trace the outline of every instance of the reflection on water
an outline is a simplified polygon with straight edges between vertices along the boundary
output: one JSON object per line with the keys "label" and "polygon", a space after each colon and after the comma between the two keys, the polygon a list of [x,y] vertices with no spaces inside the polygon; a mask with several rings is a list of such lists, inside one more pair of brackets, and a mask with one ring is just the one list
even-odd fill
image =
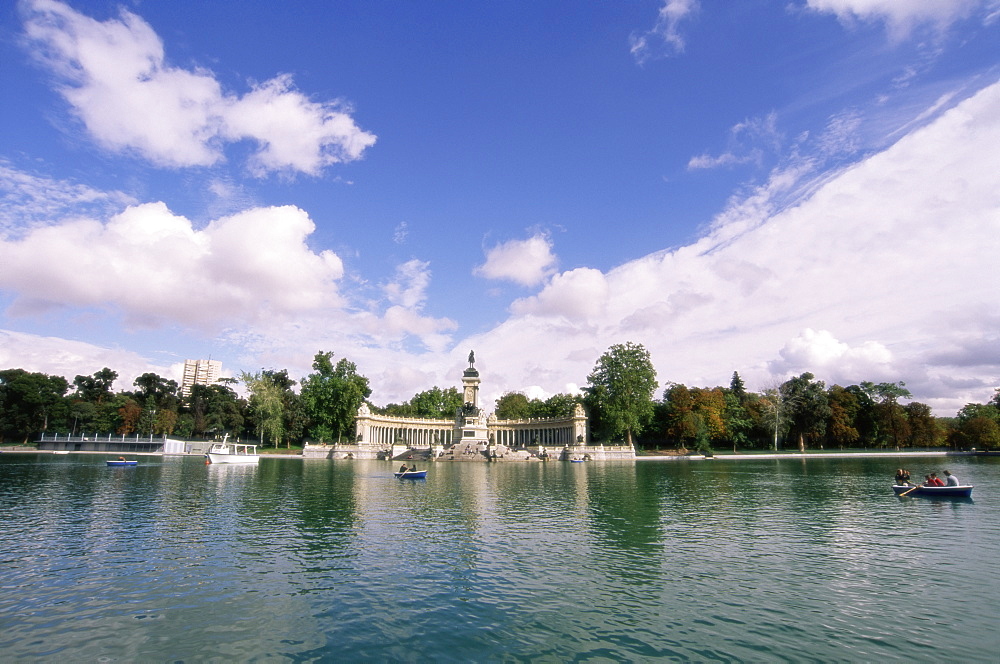
{"label": "reflection on water", "polygon": [[106,468],[100,456],[0,455],[0,564],[0,652],[8,659],[242,660],[247,659],[441,661],[526,660],[928,660],[940,656],[942,644],[969,660],[992,661],[998,646],[992,554],[1000,543],[995,459],[948,460],[960,478],[978,485],[974,502],[897,498],[888,489],[896,461],[818,459],[805,461],[480,464],[431,464],[427,482],[398,482],[391,463],[262,459],[259,465],[204,465],[200,458],[150,458],[134,468]]}

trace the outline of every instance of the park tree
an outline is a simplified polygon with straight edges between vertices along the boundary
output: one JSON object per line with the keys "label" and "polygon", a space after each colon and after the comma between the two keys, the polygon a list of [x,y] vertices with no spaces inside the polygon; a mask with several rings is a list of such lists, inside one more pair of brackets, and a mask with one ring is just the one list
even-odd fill
{"label": "park tree", "polygon": [[71,422],[70,433],[75,436],[79,432],[92,423],[96,416],[98,409],[97,405],[93,403],[72,397],[67,397],[70,401],[68,417],[68,422]]}
{"label": "park tree", "polygon": [[538,411],[531,416],[544,418],[565,417],[572,415],[576,406],[583,404],[583,396],[579,394],[561,393],[557,393],[540,402]]}
{"label": "park tree", "polygon": [[118,425],[114,431],[123,436],[138,432],[143,412],[143,407],[136,402],[130,395],[121,394],[114,399],[118,416]]}
{"label": "park tree", "polygon": [[682,384],[672,383],[664,390],[661,411],[663,420],[662,427],[665,436],[670,440],[676,441],[677,447],[681,448],[692,446],[696,438],[699,427],[698,417],[695,412],[695,404],[691,392],[688,387]]}
{"label": "park tree", "polygon": [[114,382],[118,377],[118,373],[106,367],[90,376],[77,375],[73,382],[75,389],[75,396],[80,399],[95,404],[99,406],[113,397],[112,387]]}
{"label": "park tree", "polygon": [[761,420],[767,427],[770,447],[771,445],[776,452],[779,448],[779,440],[785,437],[791,425],[795,404],[794,397],[783,390],[781,385],[765,388],[759,401]]}
{"label": "park tree", "polygon": [[454,417],[457,409],[463,405],[463,397],[456,387],[451,387],[443,390],[435,385],[430,389],[417,393],[411,398],[410,403],[414,416],[422,418],[441,419],[449,419]]}
{"label": "park tree", "polygon": [[242,372],[240,377],[250,393],[249,406],[252,419],[261,445],[266,445],[269,437],[276,448],[285,437],[285,415],[284,390],[281,379],[276,380],[276,374],[272,370],[253,373]]}
{"label": "park tree", "polygon": [[28,372],[22,369],[7,369],[0,372],[0,440],[9,437],[15,438],[26,444],[31,436],[47,430],[51,422],[58,419],[65,424],[69,410],[69,402],[64,398],[68,388],[68,382],[62,376],[50,376],[44,373]]}
{"label": "park tree", "polygon": [[722,413],[724,428],[726,432],[726,438],[735,452],[740,448],[748,448],[751,444],[751,433],[753,429],[753,421],[750,413],[746,406],[751,396],[744,392],[742,398],[730,388],[722,391],[725,402],[725,406]]}
{"label": "park tree", "polygon": [[530,417],[531,407],[529,400],[524,393],[516,391],[510,391],[503,394],[496,402],[495,414],[498,419],[509,420],[527,419]]}
{"label": "park tree", "polygon": [[176,381],[164,378],[155,373],[145,373],[133,380],[133,385],[138,388],[134,393],[135,399],[141,403],[149,403],[151,399],[153,404],[157,409],[170,409],[177,410],[178,402],[178,385]]}
{"label": "park tree", "polygon": [[138,433],[151,435],[156,434],[167,435],[173,433],[178,416],[180,401],[178,394],[178,384],[174,380],[164,378],[155,373],[147,372],[138,377],[132,383],[137,388],[131,395],[136,402],[142,406],[143,410],[138,427]]}
{"label": "park tree", "polygon": [[647,349],[640,344],[627,342],[613,346],[600,357],[588,379],[589,386],[585,389],[593,411],[599,410],[605,434],[612,436],[625,436],[627,444],[633,445],[633,436],[639,435],[650,423],[654,410],[654,393],[657,387],[656,374]]}
{"label": "park tree", "polygon": [[876,405],[875,410],[879,434],[878,443],[883,446],[892,446],[897,449],[908,439],[910,434],[907,419],[902,407],[898,403],[899,398],[912,398],[910,391],[905,388],[905,384],[901,381],[897,383],[882,382],[877,384],[863,381],[860,385]]}
{"label": "park tree", "polygon": [[781,385],[780,391],[785,402],[789,406],[790,426],[790,436],[797,440],[800,452],[805,451],[806,441],[821,442],[825,435],[827,421],[831,412],[824,383],[820,381],[814,381],[813,373],[805,372],[799,376],[790,379]]}
{"label": "park tree", "polygon": [[929,447],[941,445],[943,441],[943,433],[932,413],[931,408],[926,404],[914,401],[903,407],[909,430],[909,442],[911,447]]}
{"label": "park tree", "polygon": [[827,425],[827,438],[830,444],[841,448],[848,447],[857,443],[860,438],[860,434],[854,423],[860,408],[856,395],[839,385],[833,385],[828,392],[828,401],[830,408],[830,415]]}
{"label": "park tree", "polygon": [[851,385],[843,389],[855,398],[857,409],[854,415],[853,424],[859,435],[858,443],[867,446],[877,446],[880,435],[880,425],[877,410],[877,404],[866,390],[859,385]]}
{"label": "park tree", "polygon": [[765,395],[754,392],[749,392],[743,404],[749,423],[748,439],[750,447],[757,449],[766,449],[772,447],[774,434],[772,423],[769,418],[771,404]]}
{"label": "park tree", "polygon": [[[727,440],[728,434],[725,415],[726,407],[725,392],[720,388],[697,388],[691,391],[695,409],[704,428],[704,434],[708,443],[717,444]],[[700,447],[705,451],[708,451],[703,443]]]}
{"label": "park tree", "polygon": [[333,353],[320,351],[314,356],[313,373],[303,379],[301,394],[304,409],[309,419],[308,435],[321,441],[342,439],[345,435],[349,436],[359,407],[371,393],[368,379],[357,373],[357,365],[342,357],[335,366],[332,361]]}
{"label": "park tree", "polygon": [[995,419],[983,416],[978,416],[958,421],[958,425],[950,437],[950,444],[959,449],[975,448],[984,450],[988,450],[1000,448],[1000,426]]}
{"label": "park tree", "polygon": [[370,404],[373,412],[383,415],[387,415],[395,417],[412,417],[415,411],[409,401],[400,403],[390,403],[383,407],[380,407]]}
{"label": "park tree", "polygon": [[956,426],[949,438],[952,445],[957,448],[973,448],[990,450],[1000,448],[1000,410],[991,403],[985,404],[966,404],[957,414]]}
{"label": "park tree", "polygon": [[177,427],[178,432],[190,429],[191,434],[201,436],[224,433],[237,434],[242,431],[245,423],[245,405],[235,392],[228,385],[218,383],[210,385],[192,384],[187,400],[187,417],[181,415],[178,420]]}
{"label": "park tree", "polygon": [[733,448],[734,452],[739,448],[749,447],[751,443],[751,435],[754,424],[751,414],[747,407],[753,396],[745,390],[745,385],[738,373],[734,371],[729,388],[722,390],[725,403],[722,413],[723,423],[726,433],[726,438]]}

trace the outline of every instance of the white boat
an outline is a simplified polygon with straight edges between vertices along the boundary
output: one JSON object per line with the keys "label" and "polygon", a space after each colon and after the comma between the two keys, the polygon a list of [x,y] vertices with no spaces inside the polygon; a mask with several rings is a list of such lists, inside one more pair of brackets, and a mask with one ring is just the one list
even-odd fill
{"label": "white boat", "polygon": [[227,443],[228,435],[227,433],[222,442],[213,444],[206,456],[207,461],[213,464],[257,464],[260,458],[256,451],[256,445],[237,443]]}

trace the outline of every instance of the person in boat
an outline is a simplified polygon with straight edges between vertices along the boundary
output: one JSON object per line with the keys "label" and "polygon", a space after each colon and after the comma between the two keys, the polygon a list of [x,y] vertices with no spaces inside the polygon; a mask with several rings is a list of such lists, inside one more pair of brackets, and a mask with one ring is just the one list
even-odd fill
{"label": "person in boat", "polygon": [[952,474],[949,470],[944,470],[944,474],[946,478],[945,482],[945,486],[960,486],[960,483],[957,477]]}
{"label": "person in boat", "polygon": [[417,470],[417,469],[414,463],[408,470],[410,472],[416,472]]}
{"label": "person in boat", "polygon": [[119,456],[118,459],[120,461],[126,461],[125,457],[121,456]]}
{"label": "person in boat", "polygon": [[406,464],[405,463],[400,466],[400,467],[398,471],[399,473],[403,473],[407,472],[408,468]]}
{"label": "person in boat", "polygon": [[896,485],[910,485],[910,476],[909,472],[904,469],[897,469],[895,477],[895,481]]}
{"label": "person in boat", "polygon": [[931,473],[929,480],[930,484],[927,486],[932,486],[941,487],[946,485],[941,479],[937,477],[936,473]]}

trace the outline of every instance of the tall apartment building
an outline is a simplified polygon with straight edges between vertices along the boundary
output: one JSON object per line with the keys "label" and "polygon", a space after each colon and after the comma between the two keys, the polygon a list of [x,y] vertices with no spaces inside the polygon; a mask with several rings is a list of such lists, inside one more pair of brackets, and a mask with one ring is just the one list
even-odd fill
{"label": "tall apartment building", "polygon": [[185,397],[189,395],[191,387],[196,384],[205,385],[209,385],[215,382],[219,379],[221,373],[222,365],[221,361],[211,360],[185,360],[183,375],[181,386],[181,395]]}

